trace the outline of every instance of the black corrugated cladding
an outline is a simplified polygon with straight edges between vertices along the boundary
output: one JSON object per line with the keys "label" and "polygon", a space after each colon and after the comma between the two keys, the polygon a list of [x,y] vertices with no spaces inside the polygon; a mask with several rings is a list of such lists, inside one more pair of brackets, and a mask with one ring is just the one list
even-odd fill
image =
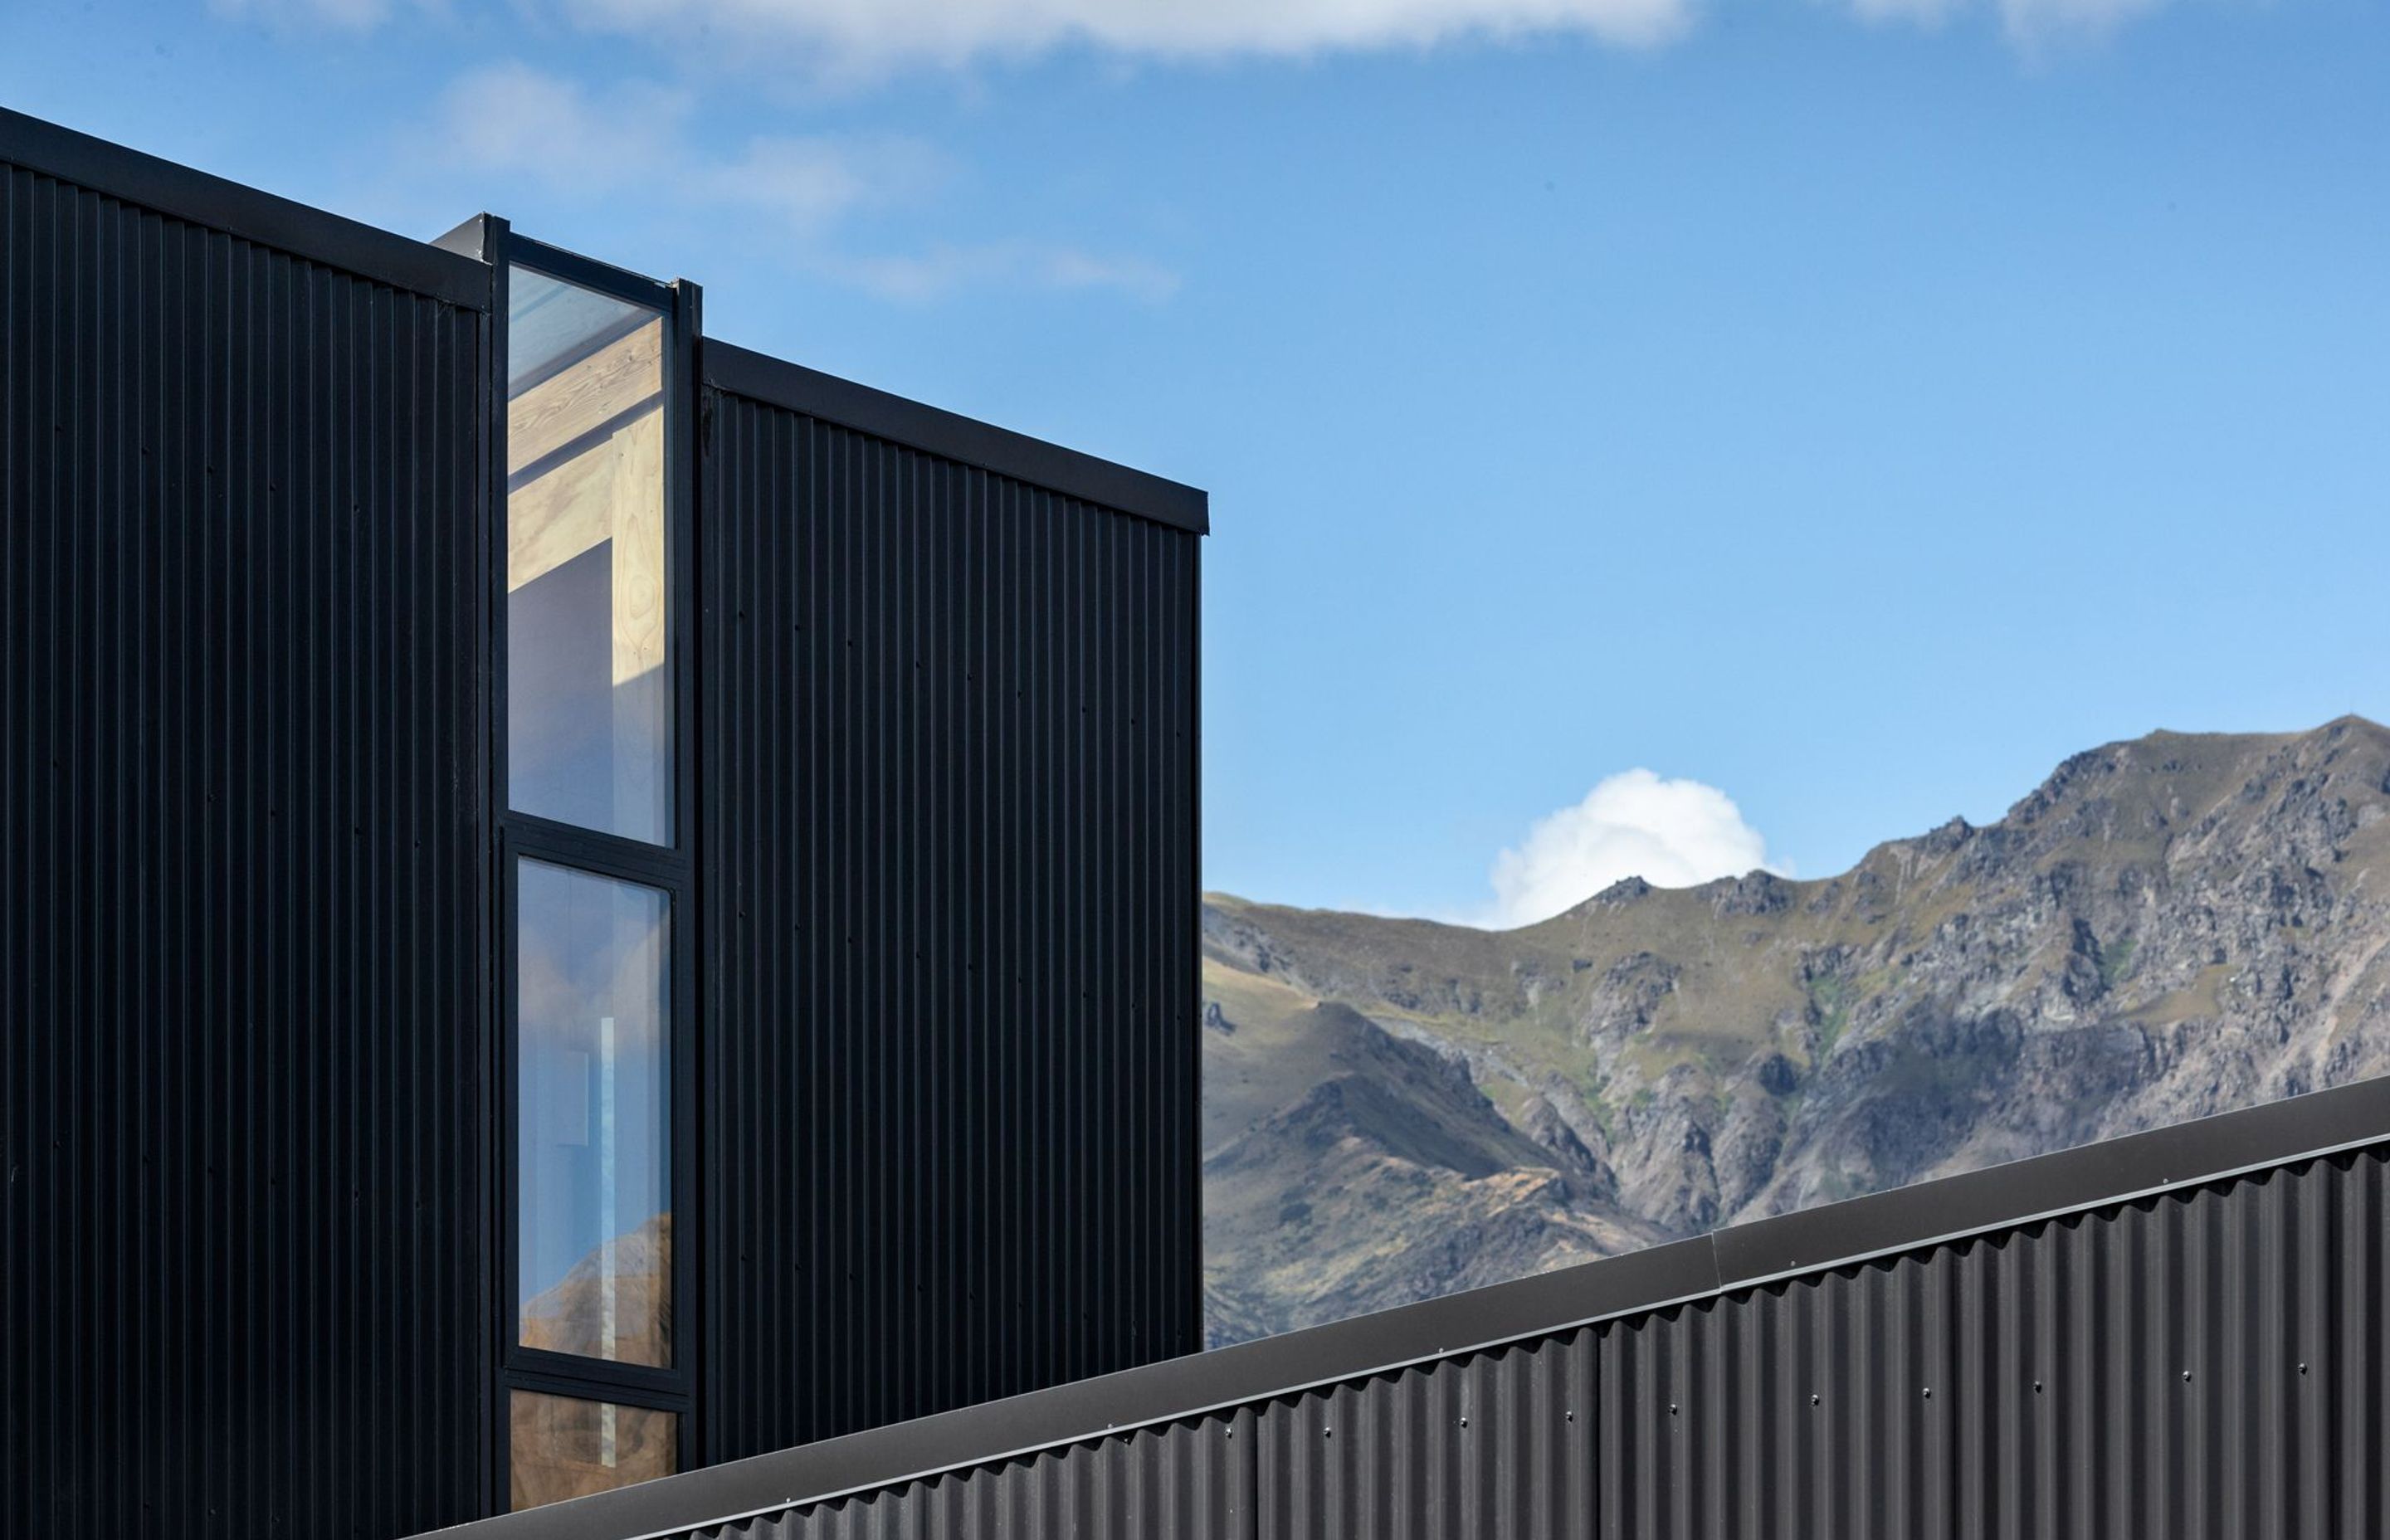
{"label": "black corrugated cladding", "polygon": [[734,1458],[1178,1354],[1200,1345],[1197,973],[1196,604],[1201,494],[709,341],[700,507],[704,1056],[702,1435],[708,1461]]}
{"label": "black corrugated cladding", "polygon": [[486,1362],[480,969],[479,528],[486,271],[470,263],[3,112],[0,116],[0,476],[7,513],[0,589],[0,1532],[14,1535],[389,1536],[484,1512]]}
{"label": "black corrugated cladding", "polygon": [[[1234,1540],[1452,1536],[1508,1540],[2011,1540],[2064,1535],[2131,1540],[2360,1540],[2390,1521],[2390,1081],[2372,1082],[1741,1227],[1677,1245],[1168,1363],[474,1527],[490,1540],[603,1540],[1000,1533],[1019,1540],[1170,1533]],[[1016,1495],[1031,1482],[1076,1505],[1022,1509]],[[1014,1516],[998,1530],[972,1530],[953,1517],[1001,1508]]]}
{"label": "black corrugated cladding", "polygon": [[[1264,1415],[1259,1537],[1402,1534],[1393,1513],[1434,1501],[1445,1519],[1425,1532],[1459,1536],[1543,1536],[2016,1540],[2034,1535],[2232,1538],[2382,1534],[2385,1420],[2384,1153],[2332,1157],[1629,1315],[1578,1333],[1293,1398]],[[1575,1349],[1591,1362],[1565,1399],[1532,1389],[1540,1359]],[[1579,1443],[1592,1479],[1579,1483],[1546,1451],[1553,1441]],[[1413,1405],[1421,1398],[1446,1414],[1424,1438]],[[1427,1490],[1438,1463],[1458,1468],[1440,1495]]]}
{"label": "black corrugated cladding", "polygon": [[1592,1328],[1587,1328],[1332,1385],[1267,1404],[1258,1419],[1262,1442],[1253,1536],[1367,1535],[1390,1540],[1436,1540],[1449,1536],[1585,1535],[1595,1493],[1591,1413],[1596,1391],[1597,1345]]}
{"label": "black corrugated cladding", "polygon": [[1602,1328],[1600,1502],[1589,1534],[1900,1537],[2380,1535],[2384,1522],[2385,1380],[2384,1155],[2379,1150],[2332,1157],[1732,1294]]}

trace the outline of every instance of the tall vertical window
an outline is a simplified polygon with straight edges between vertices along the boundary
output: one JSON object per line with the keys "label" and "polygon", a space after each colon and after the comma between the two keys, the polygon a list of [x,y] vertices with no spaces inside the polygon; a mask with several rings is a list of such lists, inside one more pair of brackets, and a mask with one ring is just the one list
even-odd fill
{"label": "tall vertical window", "polygon": [[524,1346],[617,1362],[667,1367],[672,1360],[672,1215],[669,1181],[668,900],[655,889],[525,859],[517,885],[518,1247],[519,1337]]}
{"label": "tall vertical window", "polygon": [[689,1033],[693,833],[676,765],[689,729],[681,641],[690,456],[686,419],[698,297],[498,229],[495,247],[506,290],[503,358],[492,384],[505,510],[494,541],[500,700],[493,776],[502,864],[506,1123],[498,1176],[508,1251],[499,1304],[512,1318],[498,1375],[505,1495],[520,1508],[671,1472],[694,1436],[689,1334]]}
{"label": "tall vertical window", "polygon": [[514,810],[659,845],[672,844],[673,750],[665,468],[665,316],[659,311],[518,266],[510,285],[507,425],[508,801]]}

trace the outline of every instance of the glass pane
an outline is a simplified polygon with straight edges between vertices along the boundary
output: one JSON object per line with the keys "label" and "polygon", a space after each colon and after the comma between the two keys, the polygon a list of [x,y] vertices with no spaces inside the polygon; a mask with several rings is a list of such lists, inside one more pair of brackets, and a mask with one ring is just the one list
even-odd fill
{"label": "glass pane", "polygon": [[510,1425],[511,1508],[520,1510],[673,1474],[676,1468],[676,1416],[670,1412],[516,1390],[511,1395]]}
{"label": "glass pane", "polygon": [[649,888],[525,859],[519,875],[519,1272],[521,1342],[528,1346],[615,1361],[661,1366],[670,1363],[672,1221],[668,1180],[666,895]]}
{"label": "glass pane", "polygon": [[520,267],[512,270],[508,346],[508,668],[509,802],[521,811],[658,844],[671,843],[671,696],[667,622],[663,380],[664,322],[662,314]]}

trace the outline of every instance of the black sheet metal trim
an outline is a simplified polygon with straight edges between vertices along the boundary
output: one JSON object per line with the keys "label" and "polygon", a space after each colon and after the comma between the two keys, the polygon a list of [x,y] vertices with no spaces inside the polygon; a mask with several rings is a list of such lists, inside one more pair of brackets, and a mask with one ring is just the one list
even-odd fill
{"label": "black sheet metal trim", "polygon": [[1209,533],[1207,492],[743,348],[707,339],[701,347],[700,378],[715,389],[834,423],[874,436],[1199,534]]}
{"label": "black sheet metal trim", "polygon": [[768,1455],[444,1532],[506,1540],[655,1540],[763,1514],[1369,1376],[1835,1267],[2390,1141],[2390,1076],[1718,1231],[1715,1235]]}
{"label": "black sheet metal trim", "polygon": [[465,308],[486,312],[491,302],[488,269],[453,251],[273,195],[0,107],[0,160],[275,250]]}
{"label": "black sheet metal trim", "polygon": [[494,214],[482,212],[469,217],[430,241],[434,247],[464,257],[478,263],[490,264],[490,253],[503,246],[509,232],[508,222]]}

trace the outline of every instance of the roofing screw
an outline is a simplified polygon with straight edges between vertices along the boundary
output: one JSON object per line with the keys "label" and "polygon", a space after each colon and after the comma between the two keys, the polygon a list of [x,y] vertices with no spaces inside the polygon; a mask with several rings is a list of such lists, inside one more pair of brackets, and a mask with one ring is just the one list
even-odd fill
{"label": "roofing screw", "polygon": [[2188,1383],[2191,1381],[2192,1378],[2192,1372],[2187,1369],[2181,1372],[2181,1378],[2184,1383]]}
{"label": "roofing screw", "polygon": [[2042,1393],[2043,1390],[2043,1382],[2039,1380],[2036,1380],[2033,1386],[2034,1392],[2037,1394]]}
{"label": "roofing screw", "polygon": [[1571,1409],[1564,1412],[1564,1421],[1574,1422],[1574,1411]]}
{"label": "roofing screw", "polygon": [[1814,1407],[1820,1405],[1820,1396],[1813,1392],[1809,1399],[1810,1405]]}
{"label": "roofing screw", "polygon": [[2298,1373],[2303,1376],[2306,1375],[2308,1371],[2308,1367],[2306,1363],[2302,1362],[2297,1365]]}
{"label": "roofing screw", "polygon": [[1465,1415],[1459,1418],[1459,1426],[1465,1430],[1469,1425],[1469,1418]]}
{"label": "roofing screw", "polygon": [[1676,1403],[1671,1403],[1668,1407],[1671,1416],[1677,1416],[1679,1408]]}
{"label": "roofing screw", "polygon": [[1927,1399],[1931,1399],[1933,1395],[1933,1391],[1931,1387],[1923,1387],[1922,1393],[1923,1398]]}

